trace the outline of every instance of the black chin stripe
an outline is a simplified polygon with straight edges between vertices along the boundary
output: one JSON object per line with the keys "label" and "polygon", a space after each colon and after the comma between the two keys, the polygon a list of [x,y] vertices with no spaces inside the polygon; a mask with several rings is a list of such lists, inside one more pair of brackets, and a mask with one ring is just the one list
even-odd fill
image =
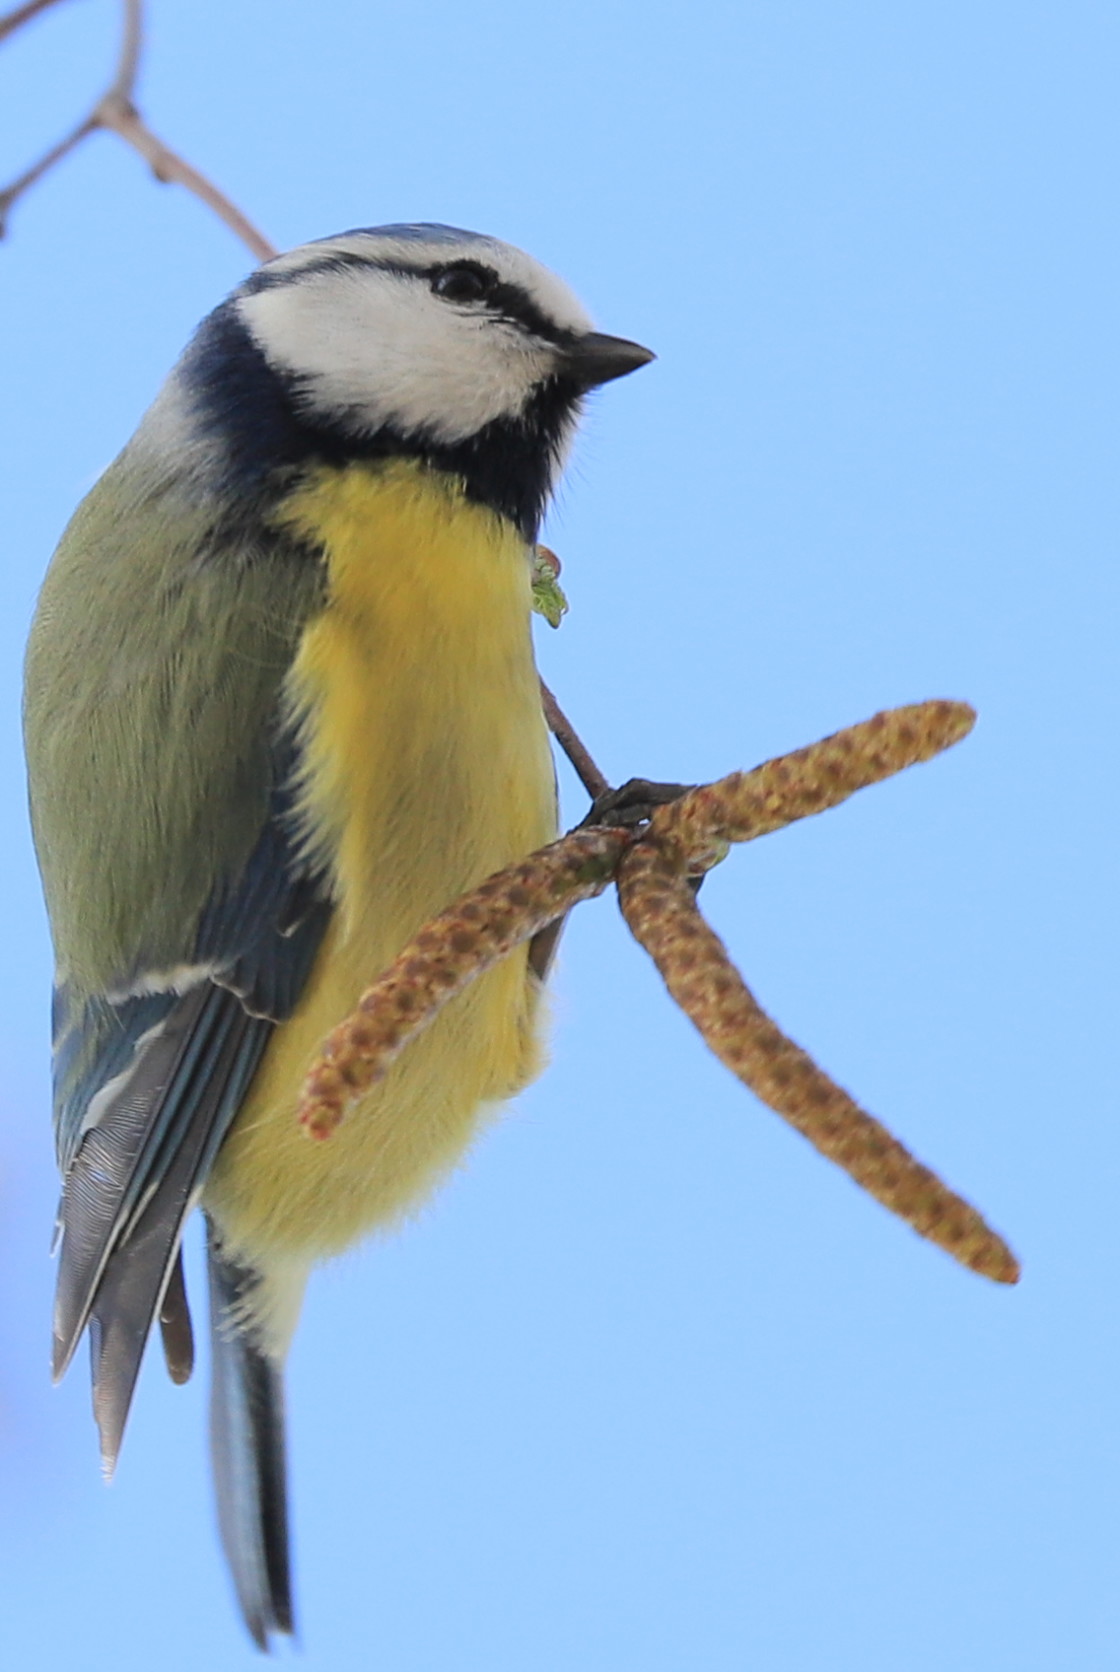
{"label": "black chin stripe", "polygon": [[198,422],[221,445],[225,466],[222,494],[256,516],[277,492],[290,490],[294,475],[315,466],[404,457],[415,459],[461,479],[467,497],[507,518],[531,544],[536,538],[563,444],[580,411],[581,391],[568,379],[553,378],[537,387],[521,416],[495,420],[467,440],[449,445],[436,442],[421,433],[405,434],[389,426],[363,437],[299,411],[299,378],[279,374],[266,360],[230,301],[205,319],[188,348],[182,369]]}
{"label": "black chin stripe", "polygon": [[422,458],[436,468],[461,478],[467,497],[492,509],[512,521],[529,544],[535,542],[567,435],[577,419],[582,396],[573,383],[555,377],[536,389],[522,415],[515,419],[502,418],[492,422],[467,440],[452,446],[422,445],[402,439],[398,452]]}

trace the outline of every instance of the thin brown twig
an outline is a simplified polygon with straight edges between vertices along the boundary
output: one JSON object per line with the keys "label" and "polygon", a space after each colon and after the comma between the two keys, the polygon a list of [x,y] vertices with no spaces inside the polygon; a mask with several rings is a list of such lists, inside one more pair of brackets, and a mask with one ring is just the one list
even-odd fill
{"label": "thin brown twig", "polygon": [[0,238],[5,235],[8,216],[16,201],[22,196],[95,130],[98,125],[91,116],[86,118],[45,153],[21,175],[0,192]]}
{"label": "thin brown twig", "polygon": [[151,129],[128,99],[117,95],[109,95],[98,104],[97,125],[114,132],[140,154],[149,163],[156,178],[164,183],[175,183],[183,186],[214,212],[218,217],[246,246],[259,261],[267,261],[278,253],[277,249],[215,184],[164,143]]}
{"label": "thin brown twig", "polygon": [[145,23],[144,12],[144,0],[122,0],[122,32],[117,65],[106,96],[118,96],[130,99],[134,96],[144,44]]}
{"label": "thin brown twig", "polygon": [[36,16],[59,2],[59,0],[27,0],[26,4],[18,7],[8,14],[0,18],[0,42],[32,20]]}
{"label": "thin brown twig", "polygon": [[[110,100],[131,100],[138,72],[143,40],[142,0],[123,0],[121,41],[110,83],[87,115],[66,135],[52,146],[25,171],[0,192],[0,238],[5,234],[7,219],[14,204],[89,136],[103,127],[102,108]],[[0,41],[55,0],[44,0],[42,5],[29,4],[0,22]]]}
{"label": "thin brown twig", "polygon": [[[123,0],[121,44],[111,81],[86,118],[0,193],[0,237],[13,204],[92,133],[102,130],[112,131],[147,161],[155,177],[163,183],[179,183],[205,204],[249,249],[260,262],[273,257],[278,251],[215,184],[162,141],[141,116],[134,98],[143,46],[144,26],[143,0]],[[16,14],[6,21],[14,28],[27,19]]]}
{"label": "thin brown twig", "polygon": [[595,800],[609,790],[610,786],[545,682],[541,678],[540,685],[546,721],[590,797]]}

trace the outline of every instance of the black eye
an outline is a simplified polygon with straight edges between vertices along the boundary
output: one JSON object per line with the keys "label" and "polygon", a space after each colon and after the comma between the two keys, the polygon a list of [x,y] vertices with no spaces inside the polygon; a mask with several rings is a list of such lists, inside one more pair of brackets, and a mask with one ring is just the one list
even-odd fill
{"label": "black eye", "polygon": [[442,298],[457,303],[466,303],[482,301],[494,290],[498,282],[497,275],[485,267],[471,263],[461,263],[443,269],[433,277],[431,287],[433,292]]}

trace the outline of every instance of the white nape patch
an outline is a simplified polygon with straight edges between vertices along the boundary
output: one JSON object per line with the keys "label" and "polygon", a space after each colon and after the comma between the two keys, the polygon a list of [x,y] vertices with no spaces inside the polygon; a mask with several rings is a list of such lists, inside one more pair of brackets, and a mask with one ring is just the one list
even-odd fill
{"label": "white nape patch", "polygon": [[198,402],[180,373],[181,360],[144,415],[125,451],[134,465],[133,476],[141,493],[149,488],[153,480],[166,480],[173,471],[176,478],[185,479],[198,491],[212,490],[215,474],[221,470],[222,450],[215,437],[200,425],[196,409]]}
{"label": "white nape patch", "polygon": [[[535,386],[556,368],[556,347],[518,324],[498,318],[482,304],[454,303],[434,294],[426,277],[376,265],[401,261],[413,267],[469,261],[482,262],[527,292],[538,309],[561,329],[582,332],[591,328],[589,318],[563,282],[518,249],[488,239],[422,240],[358,234],[307,245],[267,265],[270,273],[290,275],[290,282],[238,298],[238,312],[270,364],[300,380],[298,398],[311,411],[362,434],[387,425],[449,446],[464,440],[495,419],[520,415]],[[323,270],[322,263],[334,256],[366,256],[369,263]]]}

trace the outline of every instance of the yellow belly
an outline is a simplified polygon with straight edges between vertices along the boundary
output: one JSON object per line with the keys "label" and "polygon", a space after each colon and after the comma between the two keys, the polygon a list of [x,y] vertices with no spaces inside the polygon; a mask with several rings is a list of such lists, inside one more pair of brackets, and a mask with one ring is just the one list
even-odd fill
{"label": "yellow belly", "polygon": [[399,1216],[447,1171],[471,1140],[486,1105],[511,1097],[539,1070],[538,987],[522,948],[454,1000],[326,1142],[311,1142],[295,1123],[299,1089],[317,1045],[422,923],[464,890],[555,835],[554,779],[531,645],[529,572],[525,548],[508,523],[465,500],[452,480],[403,461],[323,471],[285,506],[284,521],[326,546],[330,602],[303,637],[288,694],[302,719],[307,773],[303,808],[317,848],[331,860],[338,905],[299,1008],[273,1037],[245,1104],[221,1152],[205,1197],[232,1250],[250,1258],[313,1258],[338,1252],[370,1228]]}

